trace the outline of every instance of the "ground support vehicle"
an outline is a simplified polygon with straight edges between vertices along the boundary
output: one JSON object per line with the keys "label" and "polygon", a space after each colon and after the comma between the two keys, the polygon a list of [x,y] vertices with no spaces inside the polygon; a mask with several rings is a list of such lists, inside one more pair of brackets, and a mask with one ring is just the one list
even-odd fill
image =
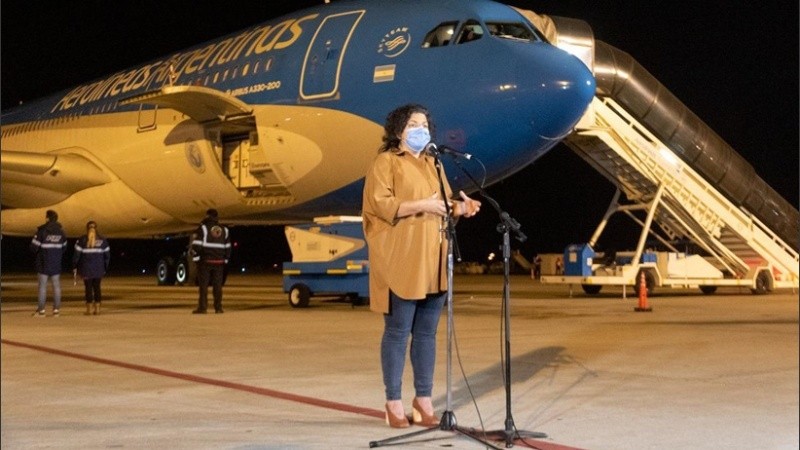
{"label": "ground support vehicle", "polygon": [[355,306],[368,303],[369,291],[368,286],[369,267],[367,248],[363,233],[361,216],[330,216],[317,218],[311,223],[286,226],[285,233],[292,255],[292,261],[283,263],[283,289],[288,295],[289,304],[293,307],[308,307],[311,297],[325,295],[346,296]]}

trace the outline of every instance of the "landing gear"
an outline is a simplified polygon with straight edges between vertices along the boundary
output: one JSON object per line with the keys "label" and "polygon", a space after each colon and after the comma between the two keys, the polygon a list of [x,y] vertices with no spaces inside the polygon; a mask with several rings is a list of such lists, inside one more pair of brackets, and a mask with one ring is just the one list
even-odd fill
{"label": "landing gear", "polygon": [[162,257],[158,262],[156,269],[157,284],[160,286],[170,286],[176,284],[182,286],[188,284],[196,285],[196,264],[189,258],[188,254],[184,254],[176,259],[170,256]]}
{"label": "landing gear", "polygon": [[189,258],[188,255],[183,255],[179,260],[176,266],[176,271],[175,280],[177,284],[182,286],[186,284],[196,284],[196,263]]}
{"label": "landing gear", "polygon": [[174,259],[170,257],[164,257],[159,260],[156,269],[157,284],[160,286],[168,285],[172,285],[175,283],[176,271]]}

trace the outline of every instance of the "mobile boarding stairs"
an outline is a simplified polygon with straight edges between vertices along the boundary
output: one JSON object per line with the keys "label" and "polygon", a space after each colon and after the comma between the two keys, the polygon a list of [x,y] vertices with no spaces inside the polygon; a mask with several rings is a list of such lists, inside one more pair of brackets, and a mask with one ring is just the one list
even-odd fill
{"label": "mobile boarding stairs", "polygon": [[[573,28],[572,40],[565,44],[586,61],[588,50],[574,51],[581,42],[587,43],[593,52],[588,62],[595,72],[598,88],[595,98],[574,132],[564,141],[568,146],[615,185],[617,189],[606,213],[587,244],[569,246],[564,255],[564,274],[542,276],[542,282],[581,285],[587,294],[598,293],[603,286],[623,286],[633,286],[637,294],[643,273],[648,291],[657,286],[698,287],[706,294],[714,293],[719,286],[737,286],[749,288],[753,293],[762,294],[777,288],[797,288],[799,276],[798,240],[799,212],[760,179],[744,160],[627,54],[599,41],[574,39],[582,33],[574,23],[568,22]],[[617,254],[615,261],[597,262],[593,249],[614,213],[624,213],[641,226],[638,244],[633,251]],[[704,256],[683,254],[674,243],[690,241],[703,251]],[[649,235],[668,250],[654,253],[645,248]]]}

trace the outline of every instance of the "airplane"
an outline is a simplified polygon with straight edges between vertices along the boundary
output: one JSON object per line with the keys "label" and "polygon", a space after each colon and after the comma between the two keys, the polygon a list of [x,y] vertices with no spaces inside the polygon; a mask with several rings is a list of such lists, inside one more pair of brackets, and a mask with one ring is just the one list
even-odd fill
{"label": "airplane", "polygon": [[[46,209],[69,210],[69,217],[62,216],[68,235],[77,236],[89,218],[100,221],[108,237],[154,238],[188,234],[209,206],[218,209],[230,225],[284,224],[308,221],[319,215],[359,215],[363,173],[379,147],[384,115],[396,105],[413,101],[427,104],[435,114],[438,145],[474,155],[485,166],[484,187],[500,181],[529,165],[573,133],[595,95],[610,95],[626,69],[608,63],[626,55],[594,39],[585,22],[562,18],[556,22],[532,12],[489,1],[340,1],[304,9],[130,68],[2,113],[2,234],[25,237],[40,223]],[[751,168],[688,111],[683,113],[691,133],[678,134],[679,145],[688,145],[699,128],[706,145],[699,165],[737,204],[748,207],[796,249],[797,211],[751,172]],[[650,94],[634,78],[623,93],[634,109]],[[445,160],[453,188],[472,192],[476,188]],[[160,282],[174,277],[176,268],[171,264],[158,272]],[[664,109],[650,126],[657,126],[672,118]],[[675,98],[667,106],[680,106]]]}
{"label": "airplane", "polygon": [[[208,208],[216,208],[229,225],[288,224],[328,215],[359,215],[363,177],[380,144],[386,113],[398,105],[411,102],[423,103],[435,113],[437,145],[469,151],[484,164],[486,186],[508,177],[538,159],[571,132],[595,94],[595,79],[586,65],[575,56],[546,42],[539,31],[515,8],[488,0],[440,0],[412,1],[381,0],[375,1],[339,1],[304,9],[80,85],[2,112],[2,234],[26,237],[41,222],[47,209],[70,212],[59,217],[69,237],[81,235],[87,220],[100,222],[109,238],[140,238],[184,235],[191,232]],[[474,191],[476,187],[445,160],[454,190]]]}

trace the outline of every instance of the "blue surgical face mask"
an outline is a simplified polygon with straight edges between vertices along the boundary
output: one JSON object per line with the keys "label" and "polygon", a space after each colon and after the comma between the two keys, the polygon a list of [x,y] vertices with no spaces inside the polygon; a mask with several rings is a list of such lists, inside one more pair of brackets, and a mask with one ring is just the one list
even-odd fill
{"label": "blue surgical face mask", "polygon": [[406,133],[405,144],[416,154],[420,153],[430,141],[430,135],[427,128],[420,126],[421,127],[412,128]]}

